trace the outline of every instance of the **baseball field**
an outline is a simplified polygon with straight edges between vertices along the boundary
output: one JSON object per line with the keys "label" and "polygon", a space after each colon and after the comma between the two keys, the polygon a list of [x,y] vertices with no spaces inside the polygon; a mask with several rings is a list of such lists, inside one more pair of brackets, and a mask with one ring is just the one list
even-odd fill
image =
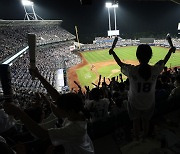
{"label": "baseball field", "polygon": [[[75,81],[83,87],[86,85],[86,86],[90,86],[90,88],[94,87],[93,83],[97,84],[99,79],[99,75],[103,76],[102,77],[102,82],[104,77],[105,77],[107,83],[108,83],[110,78],[119,76],[120,72],[120,67],[118,66],[113,58],[113,56],[109,55],[108,49],[104,49],[102,50],[86,51],[80,53],[82,58],[82,63],[69,69],[68,72],[68,80],[70,88],[72,88],[77,89],[77,85],[74,84],[74,80]],[[123,62],[131,64],[137,65],[138,63],[136,56],[136,51],[137,47],[135,46],[130,46],[126,47],[122,47],[116,48],[114,50],[119,57],[120,57]],[[164,58],[167,53],[169,49],[168,48],[152,46],[153,56],[149,63],[149,64],[153,65],[154,64],[158,61]],[[180,66],[180,51],[177,50],[176,53],[172,54],[171,58],[169,60],[166,65],[168,68],[178,66]],[[126,79],[126,76],[123,75],[123,78]]]}

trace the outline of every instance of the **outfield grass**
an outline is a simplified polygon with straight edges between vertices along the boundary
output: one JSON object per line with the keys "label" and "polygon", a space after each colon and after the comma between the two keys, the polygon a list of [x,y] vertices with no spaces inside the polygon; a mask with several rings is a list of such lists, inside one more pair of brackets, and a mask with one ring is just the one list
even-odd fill
{"label": "outfield grass", "polygon": [[[108,50],[109,49],[102,49],[104,50],[91,51],[82,53],[82,54],[89,63],[93,63],[100,62],[104,61],[113,60],[113,57],[109,55]],[[129,46],[131,47],[126,47],[116,48],[115,51],[118,56],[122,59],[127,60],[137,60],[135,52],[137,47],[133,46]],[[153,46],[152,48],[153,52],[153,56],[151,60],[150,59],[150,64],[155,64],[158,60],[163,59],[166,54],[167,54],[168,50],[168,48],[159,47],[155,47]],[[176,53],[172,55],[167,64],[168,67],[170,67],[170,63],[172,67],[175,66],[179,66],[180,64],[180,60],[179,62],[180,56],[180,52],[176,52]]]}
{"label": "outfield grass", "polygon": [[[110,60],[114,60],[112,55],[111,57],[108,52],[108,49],[105,49],[101,50],[84,52],[82,54],[88,62],[89,64],[77,70],[77,72],[78,78],[81,84],[81,86],[88,85],[92,88],[92,84],[91,83],[96,81],[99,73],[100,75],[101,73],[102,77],[106,77],[110,78],[114,76],[117,76],[120,72],[121,71],[112,73],[112,70],[119,70],[119,66],[117,65],[110,65],[102,67],[99,69],[98,69],[96,73],[90,71],[90,68],[91,64],[99,62],[105,62]],[[124,47],[116,48],[115,51],[117,55],[122,59],[120,60],[128,60],[137,61],[136,54],[135,54],[137,47],[135,46],[131,46],[129,47]],[[167,53],[169,49],[167,48],[159,47],[155,47],[153,46],[152,48],[153,52],[153,56],[151,60],[150,59],[150,64],[152,65],[154,64],[161,59],[163,59]],[[180,66],[180,52],[175,52],[177,53],[173,54],[169,60],[166,65],[168,67]]]}
{"label": "outfield grass", "polygon": [[[110,66],[105,66],[100,68],[99,70],[98,68],[98,73],[102,75],[104,77],[111,78],[115,76],[119,75],[120,71],[120,67],[117,65],[108,65]],[[119,70],[119,72],[112,73],[111,71],[113,70]]]}

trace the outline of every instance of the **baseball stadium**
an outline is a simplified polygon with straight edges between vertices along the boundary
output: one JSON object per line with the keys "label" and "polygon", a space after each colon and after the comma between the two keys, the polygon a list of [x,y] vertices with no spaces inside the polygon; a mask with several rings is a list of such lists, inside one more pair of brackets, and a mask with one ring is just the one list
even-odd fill
{"label": "baseball stadium", "polygon": [[[82,63],[75,66],[69,69],[68,72],[69,82],[72,88],[76,87],[76,85],[73,85],[73,80],[71,80],[71,75],[73,72],[73,77],[76,82],[77,80],[82,87],[86,86],[90,86],[91,88],[96,85],[91,84],[93,83],[97,84],[99,80],[99,75],[103,76],[102,77],[102,83],[105,76],[106,83],[107,82],[109,82],[108,77],[110,80],[113,76],[114,77],[118,78],[120,73],[120,69],[119,67],[114,60],[112,56],[110,56],[108,51],[111,47],[110,44],[112,44],[112,38],[111,40],[108,47],[107,45],[107,49],[89,50],[81,52],[80,54],[82,58]],[[129,64],[133,64],[136,65],[138,64],[138,60],[136,58],[135,52],[137,48],[137,43],[133,44],[132,42],[135,40],[130,40],[128,46],[126,40],[122,40],[117,42],[122,45],[117,45],[115,51],[118,55],[118,56],[122,57],[123,61]],[[154,55],[150,62],[151,65],[154,65],[156,62],[167,54],[169,45],[168,44],[166,40],[164,40],[164,44],[152,44],[153,55]],[[167,67],[170,68],[179,67],[179,59],[180,54],[178,50],[177,51],[177,52],[173,55],[169,61],[168,60]],[[124,44],[121,42],[125,41],[126,43]],[[123,76],[124,80],[127,77]],[[163,40],[157,40],[158,41],[156,42],[161,41]]]}
{"label": "baseball stadium", "polygon": [[[68,26],[64,24],[66,18],[53,20],[45,19],[36,13],[37,7],[35,1],[22,0],[24,19],[0,19],[0,107],[0,147],[2,144],[2,152],[6,154],[6,150],[16,153],[49,154],[67,153],[69,147],[71,149],[69,153],[85,154],[137,154],[155,154],[162,151],[165,153],[179,153],[180,134],[179,111],[180,111],[179,98],[180,94],[178,90],[180,86],[180,40],[179,36],[180,26],[180,21],[174,23],[173,31],[162,25],[166,28],[156,35],[149,30],[148,34],[143,32],[129,34],[131,30],[129,23],[125,24],[129,20],[123,19],[127,32],[122,32],[117,16],[119,15],[119,9],[126,9],[119,5],[122,0],[104,3],[106,14],[106,25],[102,28],[97,26],[96,32],[91,35],[93,27],[87,26],[84,31],[82,27],[68,22]],[[115,54],[120,58],[121,62],[139,67],[140,63],[136,56],[138,45],[149,45],[152,50],[152,57],[148,64],[151,66],[156,66],[158,61],[166,59],[170,51],[171,54],[156,79],[155,96],[155,107],[150,121],[147,140],[134,141],[134,119],[129,119],[129,106],[128,108],[130,86],[129,79],[121,70],[114,57]],[[64,127],[65,119],[68,117],[76,122],[79,117],[79,113],[90,116],[86,119],[87,123],[85,129],[86,138],[78,138],[82,130],[79,126],[67,127],[72,124],[70,123]],[[79,105],[75,104],[72,109],[69,105],[60,105],[56,102],[62,96],[62,101],[68,104],[68,99],[72,102],[76,102],[76,96],[82,100],[83,106],[78,114],[74,112]],[[95,1],[91,0],[78,0],[79,9],[88,9],[89,6],[95,5]],[[166,0],[175,8],[180,6],[178,0]],[[82,141],[83,147],[85,143],[85,139],[89,148],[78,150],[77,145]],[[62,117],[58,115],[56,109],[60,106],[62,107]],[[139,131],[144,135],[143,117],[141,117],[142,123]],[[46,119],[56,121],[52,125],[48,125]],[[100,105],[92,105],[92,102],[98,102],[102,101]],[[143,0],[138,3],[145,3],[149,0]],[[143,74],[148,74],[148,70],[144,70]],[[113,56],[110,53],[110,49],[114,51]],[[76,95],[70,100],[72,93]],[[89,20],[91,20],[90,14],[88,14]],[[154,17],[154,23],[158,20]],[[103,29],[103,35],[99,30]],[[104,18],[99,19],[99,21],[104,20]],[[72,23],[76,19],[71,19]],[[86,41],[87,37],[91,41]],[[8,103],[13,105],[3,105]],[[4,116],[6,120],[1,120]],[[73,134],[75,129],[77,134]],[[134,11],[134,16],[137,15]]]}

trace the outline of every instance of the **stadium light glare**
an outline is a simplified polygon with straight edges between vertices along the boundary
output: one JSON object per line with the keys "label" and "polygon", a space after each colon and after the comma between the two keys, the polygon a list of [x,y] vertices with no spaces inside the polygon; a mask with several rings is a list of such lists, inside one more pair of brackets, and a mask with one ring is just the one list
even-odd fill
{"label": "stadium light glare", "polygon": [[35,13],[34,7],[34,3],[32,1],[28,0],[21,0],[21,2],[24,8],[25,14],[24,20],[40,20],[38,19],[43,20],[42,18]]}
{"label": "stadium light glare", "polygon": [[106,6],[107,8],[111,8],[112,7],[112,3],[108,2],[106,2]]}
{"label": "stadium light glare", "polygon": [[106,8],[108,9],[108,14],[109,26],[109,30],[111,30],[111,24],[110,15],[110,11],[109,11],[112,5],[112,3],[108,2],[104,3],[106,4]]}
{"label": "stadium light glare", "polygon": [[117,30],[116,21],[116,8],[118,8],[118,3],[116,3],[106,2],[105,5],[108,10],[108,14],[109,24],[109,31],[111,31],[111,24],[110,13],[110,9],[113,8],[114,10],[114,14],[115,28],[115,32]]}
{"label": "stadium light glare", "polygon": [[118,8],[118,4],[113,4],[112,7],[114,8]]}
{"label": "stadium light glare", "polygon": [[28,0],[23,0],[21,1],[23,6],[32,6],[33,4],[34,3]]}

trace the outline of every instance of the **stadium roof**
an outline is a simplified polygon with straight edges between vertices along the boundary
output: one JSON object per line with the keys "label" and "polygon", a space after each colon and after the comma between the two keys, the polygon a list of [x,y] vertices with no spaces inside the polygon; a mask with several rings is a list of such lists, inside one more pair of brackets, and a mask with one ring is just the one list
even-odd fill
{"label": "stadium roof", "polygon": [[52,24],[56,24],[54,25],[59,24],[60,24],[64,21],[60,20],[28,20],[30,21],[26,20],[0,20],[0,27],[3,26],[16,26],[31,25],[44,25],[49,24],[47,25]]}

